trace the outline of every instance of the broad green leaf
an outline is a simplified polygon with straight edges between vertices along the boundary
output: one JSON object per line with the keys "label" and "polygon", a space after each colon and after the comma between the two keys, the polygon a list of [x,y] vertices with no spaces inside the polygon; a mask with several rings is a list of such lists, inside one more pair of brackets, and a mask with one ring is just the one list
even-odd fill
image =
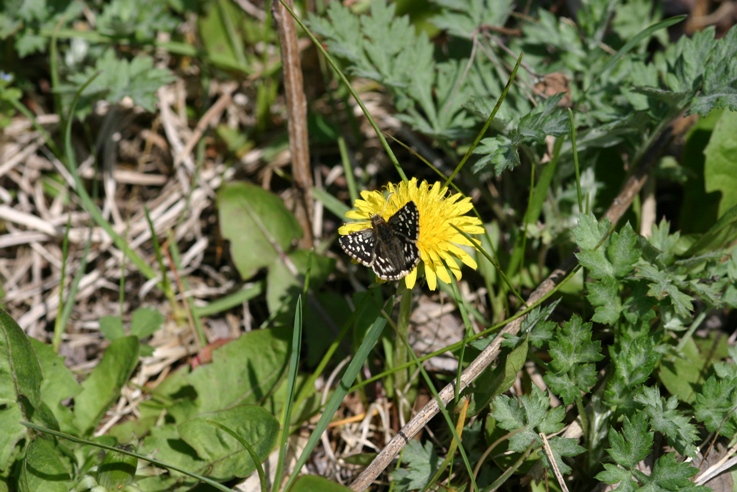
{"label": "broad green leaf", "polygon": [[272,391],[274,386],[286,369],[290,329],[266,329],[256,330],[242,335],[237,339],[214,351],[212,355],[212,363],[199,367],[190,373],[186,379],[199,397],[190,405],[183,401],[184,407],[172,410],[179,422],[204,413],[217,411],[240,404],[257,404]]}
{"label": "broad green leaf", "polygon": [[[206,473],[210,464],[199,458],[196,451],[186,442],[181,438],[175,425],[169,424],[154,427],[138,448],[138,453],[155,456],[157,460],[170,464],[189,471]],[[197,483],[194,479],[175,471],[170,471],[166,473],[162,473],[136,480],[138,487],[143,491],[155,491],[176,490],[174,486],[185,487],[192,487]]]}
{"label": "broad green leaf", "polygon": [[125,336],[125,332],[121,318],[118,316],[106,316],[99,319],[100,329],[106,339],[111,340],[111,341]]}
{"label": "broad green leaf", "polygon": [[[724,111],[714,128],[711,138],[704,152],[705,157],[704,170],[705,187],[707,192],[721,192],[721,197],[718,213],[720,217],[737,204],[737,158],[737,140],[735,136],[737,132],[737,111]],[[737,98],[737,85],[735,91]]]}
{"label": "broad green leaf", "polygon": [[[104,487],[108,490],[120,490],[133,482],[136,472],[139,458],[118,452],[112,451],[106,451],[105,456],[98,468],[98,482],[100,486]],[[127,451],[134,451],[133,446],[128,446]]]}
{"label": "broad green leaf", "polygon": [[15,321],[5,312],[0,309],[0,430],[0,470],[5,469],[12,464],[11,457],[18,451],[16,447],[19,442],[30,436],[26,428],[18,423],[22,420],[30,420],[35,412],[41,408],[42,370],[29,339]]}
{"label": "broad green leaf", "polygon": [[659,367],[658,376],[661,381],[670,394],[675,395],[682,401],[688,403],[692,403],[697,393],[698,388],[704,378],[703,372],[706,368],[706,365],[693,338],[689,338],[683,347],[680,354],[665,357]]}
{"label": "broad green leaf", "polygon": [[74,423],[84,436],[91,434],[110,406],[119,398],[121,389],[128,381],[138,362],[139,339],[133,335],[112,341],[106,350],[101,360],[82,384],[82,391],[75,397],[74,414]]}
{"label": "broad green leaf", "polygon": [[66,399],[74,397],[82,390],[71,371],[65,366],[64,358],[55,353],[51,346],[34,339],[29,339],[38,358],[43,375],[43,380],[41,386],[41,397],[44,402],[54,414],[63,431],[75,433],[78,431],[72,428],[72,422],[73,416],[70,409],[61,403]]}
{"label": "broad green leaf", "polygon": [[223,185],[218,192],[217,199],[221,229],[224,238],[229,240],[232,258],[242,278],[249,279],[260,269],[274,264],[280,255],[289,252],[294,241],[301,237],[302,231],[296,219],[287,209],[280,198],[256,185],[244,182]]}
{"label": "broad green leaf", "polygon": [[68,492],[72,486],[72,478],[70,471],[64,463],[56,447],[47,438],[37,437],[30,445],[22,462],[21,475],[19,479],[19,492]]}
{"label": "broad green leaf", "polygon": [[523,368],[527,358],[528,348],[528,343],[527,339],[522,339],[517,347],[509,352],[503,351],[498,364],[492,371],[485,371],[477,380],[475,385],[474,400],[474,414],[484,410],[493,398],[507,391],[512,385]]}
{"label": "broad green leaf", "polygon": [[43,377],[39,362],[28,338],[15,321],[4,311],[0,310],[0,359],[2,366],[3,382],[0,391],[0,399],[7,401],[16,401],[17,396],[24,395],[35,408],[41,404],[41,386]]}
{"label": "broad green leaf", "polygon": [[294,485],[289,490],[289,492],[313,492],[317,491],[324,492],[349,492],[352,490],[347,487],[323,477],[315,475],[305,475],[298,478]]}
{"label": "broad green leaf", "polygon": [[139,308],[134,311],[132,317],[130,331],[131,335],[135,335],[140,339],[150,336],[160,328],[164,321],[164,317],[160,311],[150,308]]}
{"label": "broad green leaf", "polygon": [[298,295],[302,294],[309,256],[311,256],[310,279],[309,284],[311,289],[316,290],[322,285],[329,274],[333,271],[335,264],[335,259],[319,255],[305,250],[299,249],[287,255],[277,257],[269,267],[267,279],[267,289],[266,298],[270,313],[274,315],[281,313],[292,313]]}
{"label": "broad green leaf", "polygon": [[219,428],[206,421],[213,420],[233,430],[252,446],[262,460],[266,459],[276,443],[279,427],[278,421],[260,406],[240,405],[235,407],[207,414],[190,420],[179,425],[178,429],[182,439],[195,449],[199,457],[210,465],[208,476],[220,481],[236,477],[244,477],[249,475],[255,470],[255,466],[249,454],[237,440]]}

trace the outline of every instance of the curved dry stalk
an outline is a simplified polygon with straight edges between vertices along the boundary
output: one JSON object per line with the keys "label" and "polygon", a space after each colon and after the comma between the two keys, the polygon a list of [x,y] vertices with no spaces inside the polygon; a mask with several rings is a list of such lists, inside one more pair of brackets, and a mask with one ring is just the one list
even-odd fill
{"label": "curved dry stalk", "polygon": [[[312,194],[313,180],[309,157],[309,147],[307,125],[306,103],[298,42],[294,19],[279,1],[273,1],[272,6],[272,14],[277,24],[284,76],[284,84],[288,114],[288,127],[295,195],[295,215],[303,229],[304,235],[300,242],[302,247],[308,249],[313,246],[312,214],[313,208]],[[290,0],[286,0],[292,8],[294,3]]]}

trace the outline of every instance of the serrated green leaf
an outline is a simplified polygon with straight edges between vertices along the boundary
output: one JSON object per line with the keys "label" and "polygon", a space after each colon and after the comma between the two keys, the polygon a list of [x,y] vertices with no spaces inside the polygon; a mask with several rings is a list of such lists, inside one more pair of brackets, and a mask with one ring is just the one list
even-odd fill
{"label": "serrated green leaf", "polygon": [[640,258],[641,249],[638,244],[638,235],[634,233],[629,222],[618,232],[614,232],[611,237],[610,242],[606,249],[607,259],[611,262],[614,276],[618,278],[624,277],[632,271],[636,262]]}
{"label": "serrated green leaf", "polygon": [[677,278],[673,278],[669,272],[659,270],[652,265],[646,264],[640,264],[637,269],[637,275],[647,280],[649,285],[648,291],[648,295],[660,300],[668,298],[677,314],[682,317],[688,317],[693,309],[692,297],[680,291],[678,287],[674,282],[681,280]]}
{"label": "serrated green leaf", "polygon": [[413,440],[406,446],[402,452],[402,467],[397,469],[391,473],[392,479],[408,490],[422,489],[434,475],[440,465],[440,461],[431,442],[427,442],[423,445],[418,441]]}
{"label": "serrated green leaf", "polygon": [[694,406],[696,420],[702,422],[710,432],[717,432],[724,437],[731,438],[737,433],[737,414],[735,410],[737,406],[737,378],[729,379],[719,379],[712,375],[705,382],[700,393],[696,394]]}
{"label": "serrated green leaf", "polygon": [[521,163],[517,148],[520,142],[518,135],[512,135],[512,139],[501,135],[499,136],[482,139],[478,146],[475,148],[473,153],[483,155],[474,163],[473,172],[480,172],[493,165],[494,172],[497,176],[502,174],[506,170],[512,170]]}
{"label": "serrated green leaf", "polygon": [[546,99],[536,108],[521,119],[517,130],[524,143],[543,143],[546,136],[550,135],[556,137],[570,133],[570,120],[567,112],[557,105],[565,94],[561,93]]}
{"label": "serrated green leaf", "polygon": [[155,110],[157,99],[156,92],[161,86],[171,82],[175,79],[168,71],[154,67],[152,58],[146,55],[138,55],[131,60],[119,59],[111,47],[105,51],[101,57],[97,59],[94,67],[89,67],[83,72],[70,75],[69,80],[72,85],[64,87],[67,93],[74,93],[93,76],[100,73],[84,90],[77,111],[81,115],[88,115],[92,108],[92,103],[103,98],[112,104],[118,104],[126,97],[130,97],[135,103],[151,113]]}
{"label": "serrated green leaf", "polygon": [[[568,474],[571,472],[571,468],[563,461],[562,457],[571,457],[576,456],[586,451],[586,449],[576,443],[576,439],[570,438],[565,438],[558,436],[553,436],[548,439],[548,443],[558,468],[562,474]],[[549,469],[553,469],[550,464],[548,455],[544,454],[544,462]]]}
{"label": "serrated green leaf", "polygon": [[592,320],[600,323],[612,325],[618,320],[620,314],[623,309],[618,289],[619,285],[617,280],[611,277],[608,277],[601,280],[587,283],[588,294],[587,297],[592,306],[596,308]]}
{"label": "serrated green leaf", "polygon": [[617,464],[629,470],[633,469],[639,462],[643,460],[651,453],[654,437],[654,433],[648,431],[648,424],[646,415],[642,412],[637,412],[631,419],[624,417],[621,433],[611,428],[609,435],[609,443],[611,448],[607,449],[608,453]]}
{"label": "serrated green leaf", "polygon": [[433,3],[441,7],[441,12],[431,18],[430,22],[440,29],[448,31],[457,37],[471,39],[480,26],[494,26],[505,25],[509,16],[513,10],[513,0],[503,0],[490,3],[484,0],[461,1],[447,0],[433,0]]}
{"label": "serrated green leaf", "polygon": [[661,397],[658,387],[643,387],[640,393],[634,397],[636,401],[644,405],[644,411],[647,415],[653,430],[662,433],[670,444],[682,455],[695,456],[697,449],[694,443],[698,437],[697,430],[688,417],[678,410],[678,399],[674,396],[667,400]]}
{"label": "serrated green leaf", "polygon": [[708,61],[704,60],[705,71],[701,90],[695,98],[687,114],[694,113],[705,116],[714,109],[726,108],[737,112],[737,27],[733,26],[724,37],[714,42],[714,46]]}
{"label": "serrated green leaf", "polygon": [[677,462],[674,453],[668,453],[657,460],[655,464],[651,475],[644,483],[646,489],[655,490],[674,490],[686,492],[707,492],[712,490],[704,486],[696,486],[689,478],[697,474],[700,470],[684,462]]}
{"label": "serrated green leaf", "polygon": [[606,484],[614,485],[623,482],[622,485],[613,490],[625,492],[635,491],[639,488],[631,478],[632,477],[628,471],[611,464],[605,463],[603,465],[605,470],[596,475],[596,479]]}
{"label": "serrated green leaf", "polygon": [[572,231],[574,237],[577,245],[583,250],[592,250],[601,243],[609,229],[610,223],[609,219],[604,219],[600,224],[592,214],[584,214],[579,217],[578,224]]}

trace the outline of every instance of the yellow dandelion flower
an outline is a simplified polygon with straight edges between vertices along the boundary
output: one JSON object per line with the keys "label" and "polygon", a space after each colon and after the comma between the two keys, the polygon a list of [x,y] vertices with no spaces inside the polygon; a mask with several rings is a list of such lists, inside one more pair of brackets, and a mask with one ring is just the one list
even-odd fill
{"label": "yellow dandelion flower", "polygon": [[[355,200],[354,209],[345,214],[347,218],[357,220],[345,224],[339,229],[338,234],[352,238],[341,238],[341,244],[351,256],[377,271],[377,263],[368,256],[362,255],[360,250],[355,254],[348,248],[354,240],[362,246],[374,247],[374,243],[369,241],[364,243],[364,239],[375,240],[375,236],[382,236],[384,224],[403,226],[414,220],[413,210],[419,215],[419,232],[412,244],[416,245],[429,288],[434,291],[437,287],[437,278],[446,283],[451,283],[450,272],[457,280],[461,280],[461,271],[457,260],[474,269],[478,267],[475,261],[461,246],[479,247],[457,231],[454,226],[468,235],[481,234],[484,230],[479,218],[464,215],[472,209],[470,198],[457,194],[449,194],[448,189],[437,182],[431,186],[425,181],[419,184],[415,177],[408,182],[402,182],[397,185],[387,184],[388,198],[381,191],[361,191],[361,199]],[[397,268],[393,273],[379,277],[391,279],[404,277],[407,288],[413,288],[417,278],[417,269],[411,259],[415,246],[406,246],[405,255],[412,271]],[[401,211],[399,220],[394,215]],[[353,233],[368,231],[358,235]],[[403,236],[413,235],[409,232]]]}

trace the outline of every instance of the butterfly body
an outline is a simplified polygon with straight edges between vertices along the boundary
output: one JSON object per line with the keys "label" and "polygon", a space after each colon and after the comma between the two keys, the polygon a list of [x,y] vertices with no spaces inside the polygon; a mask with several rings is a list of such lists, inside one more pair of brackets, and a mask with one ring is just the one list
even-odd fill
{"label": "butterfly body", "polygon": [[371,220],[371,227],[340,237],[339,242],[344,251],[350,256],[361,263],[373,269],[377,276],[384,280],[396,280],[409,274],[420,261],[419,250],[416,243],[419,237],[419,213],[414,202],[410,201],[387,220],[379,215],[372,215]]}

